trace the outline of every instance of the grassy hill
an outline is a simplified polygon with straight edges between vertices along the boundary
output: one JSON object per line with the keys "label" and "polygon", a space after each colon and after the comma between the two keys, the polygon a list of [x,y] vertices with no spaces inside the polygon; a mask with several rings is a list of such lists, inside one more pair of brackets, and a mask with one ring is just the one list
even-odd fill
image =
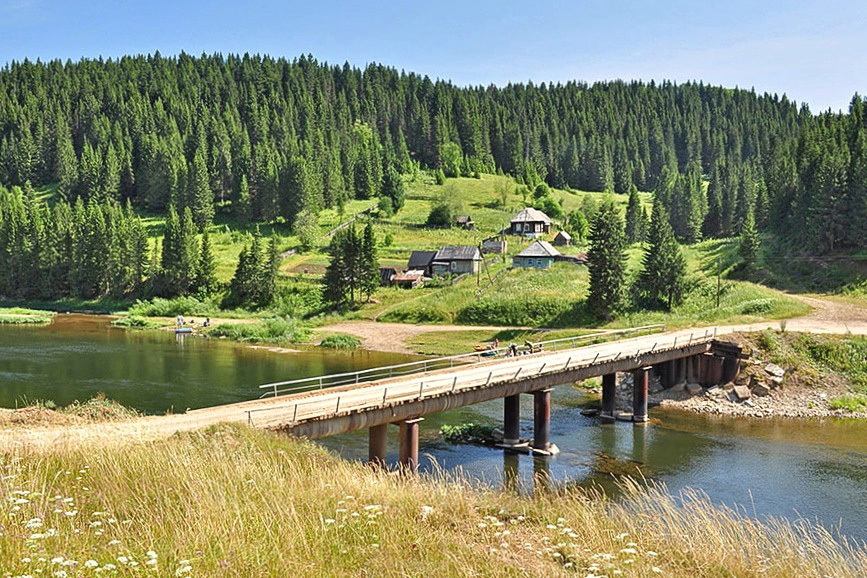
{"label": "grassy hill", "polygon": [[[324,314],[318,295],[319,282],[329,261],[327,253],[328,231],[377,204],[375,200],[352,200],[341,213],[331,209],[319,213],[319,241],[313,250],[288,256],[280,267],[281,283],[289,295],[271,312],[262,312],[258,316],[273,314],[300,316],[316,326],[348,317],[414,323],[441,323],[556,328],[594,327],[599,325],[584,309],[589,276],[586,267],[559,263],[548,271],[510,270],[511,256],[526,247],[531,241],[510,236],[508,256],[488,255],[481,274],[450,283],[435,283],[420,289],[381,288],[370,302],[353,311]],[[482,174],[480,178],[448,179],[444,185],[437,185],[429,174],[421,173],[406,181],[406,205],[389,218],[374,218],[381,266],[405,267],[412,250],[434,250],[445,245],[477,245],[483,239],[499,232],[514,214],[531,201],[514,185],[504,199],[502,192],[503,177]],[[671,312],[628,310],[608,326],[620,327],[662,322],[674,326],[780,318],[806,313],[806,307],[780,293],[747,280],[726,279],[737,265],[736,240],[713,240],[685,247],[689,272],[689,289],[686,301]],[[285,224],[241,226],[226,215],[219,214],[209,232],[216,259],[218,280],[227,284],[234,272],[240,250],[256,228],[264,235],[276,235],[281,253],[299,248],[299,240]],[[445,191],[460,200],[460,212],[471,216],[476,225],[475,230],[429,228],[424,225],[432,205]],[[551,193],[567,212],[612,200],[625,212],[626,196],[554,189]],[[172,316],[175,309],[197,315],[218,314],[213,305],[185,301],[133,309],[136,314]],[[159,243],[164,224],[162,217],[142,214],[152,244]],[[628,250],[630,275],[637,273],[643,251],[637,244]],[[722,274],[720,305],[716,307],[718,267]],[[580,243],[563,251],[574,254],[587,249]],[[649,205],[651,194],[641,193],[642,202]],[[50,188],[39,191],[46,199],[52,195]],[[553,239],[557,225],[548,238]],[[244,316],[242,311],[231,315]]]}

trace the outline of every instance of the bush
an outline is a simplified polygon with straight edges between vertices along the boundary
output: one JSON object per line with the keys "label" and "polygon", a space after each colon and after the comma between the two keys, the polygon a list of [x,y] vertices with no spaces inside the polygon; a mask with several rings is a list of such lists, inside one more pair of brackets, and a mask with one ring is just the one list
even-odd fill
{"label": "bush", "polygon": [[201,300],[191,296],[168,299],[156,297],[148,301],[137,300],[129,309],[130,316],[155,317],[175,317],[179,315],[197,315],[201,316],[214,315],[220,313],[220,307],[214,300],[210,299]]}
{"label": "bush", "polygon": [[392,200],[386,196],[381,196],[379,199],[377,207],[378,207],[378,212],[380,217],[387,218],[392,217],[395,211]]}
{"label": "bush", "polygon": [[159,323],[137,315],[129,315],[131,316],[122,317],[115,319],[111,322],[112,326],[125,328],[138,329],[151,329],[160,327]]}
{"label": "bush", "polygon": [[436,184],[439,185],[444,185],[446,181],[446,178],[444,172],[440,169],[438,169],[435,173],[434,175]]}
{"label": "bush", "polygon": [[444,204],[437,204],[431,209],[426,222],[427,226],[448,228],[452,226],[455,218],[449,206]]}
{"label": "bush", "polygon": [[209,335],[231,339],[244,342],[284,343],[299,343],[309,340],[310,330],[294,319],[288,318],[275,318],[256,323],[238,324],[225,324],[219,325],[210,330]]}
{"label": "bush", "polygon": [[321,347],[337,349],[353,349],[359,347],[361,344],[361,340],[355,336],[343,334],[336,334],[334,335],[330,335],[323,338],[319,345]]}

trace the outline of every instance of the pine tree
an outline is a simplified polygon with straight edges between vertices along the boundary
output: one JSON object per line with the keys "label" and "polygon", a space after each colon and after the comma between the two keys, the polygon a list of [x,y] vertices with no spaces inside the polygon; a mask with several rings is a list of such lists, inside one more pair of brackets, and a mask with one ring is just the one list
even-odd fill
{"label": "pine tree", "polygon": [[269,240],[267,252],[267,257],[262,264],[262,287],[258,302],[259,307],[267,307],[273,302],[277,295],[277,281],[279,273],[280,258],[277,237],[273,234]]}
{"label": "pine tree", "polygon": [[671,309],[682,302],[685,289],[686,261],[676,240],[667,215],[661,201],[655,200],[647,237],[647,244],[642,262],[642,269],[638,276],[636,290],[640,303],[648,307]]}
{"label": "pine tree", "polygon": [[742,225],[738,249],[739,254],[746,266],[751,266],[756,262],[760,243],[760,238],[755,226],[755,222],[754,211],[749,210]]}
{"label": "pine tree", "polygon": [[214,210],[213,194],[211,190],[204,150],[200,148],[196,153],[188,168],[187,175],[188,183],[186,196],[191,210],[193,221],[199,230],[203,230],[213,222]]}
{"label": "pine tree", "polygon": [[622,306],[626,270],[625,241],[622,221],[617,210],[612,202],[605,202],[596,213],[590,232],[590,248],[588,252],[590,283],[588,299],[588,307],[592,314],[603,320],[609,320]]}
{"label": "pine tree", "polygon": [[396,212],[402,208],[405,202],[405,187],[400,175],[394,167],[390,167],[384,174],[382,188],[382,196],[390,200],[393,211]]}
{"label": "pine tree", "polygon": [[630,187],[625,219],[625,237],[628,244],[636,243],[641,240],[641,225],[640,221],[642,217],[642,209],[637,189],[634,185]]}
{"label": "pine tree", "polygon": [[199,256],[196,271],[196,277],[194,281],[194,287],[195,291],[203,295],[210,295],[216,290],[217,281],[215,271],[216,266],[210,243],[208,232],[206,228],[202,235]]}
{"label": "pine tree", "polygon": [[252,212],[250,191],[246,175],[242,175],[239,190],[237,201],[235,205],[235,215],[241,225],[245,225],[250,223],[252,216]]}
{"label": "pine tree", "polygon": [[360,256],[360,288],[368,302],[380,284],[380,277],[375,236],[372,223],[368,222],[365,227],[362,238]]}

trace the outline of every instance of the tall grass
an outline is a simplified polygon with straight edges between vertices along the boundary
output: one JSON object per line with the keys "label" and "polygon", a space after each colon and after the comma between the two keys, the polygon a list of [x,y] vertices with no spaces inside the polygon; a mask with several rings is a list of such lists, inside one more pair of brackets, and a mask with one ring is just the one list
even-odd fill
{"label": "tall grass", "polygon": [[10,308],[0,308],[0,325],[5,324],[39,324],[48,323],[52,320],[54,313],[49,311],[38,310],[16,307]]}
{"label": "tall grass", "polygon": [[314,445],[240,427],[219,427],[200,433],[180,435],[165,441],[119,448],[76,448],[72,443],[37,454],[18,448],[1,455],[0,565],[5,575],[88,576],[100,567],[108,575],[205,576],[517,576],[600,575],[697,577],[742,576],[863,576],[867,571],[867,557],[862,549],[834,541],[826,531],[805,524],[761,523],[712,505],[700,493],[673,497],[661,489],[649,490],[627,484],[624,502],[613,503],[585,491],[565,489],[531,498],[484,488],[442,475],[419,479],[374,470],[333,457]]}

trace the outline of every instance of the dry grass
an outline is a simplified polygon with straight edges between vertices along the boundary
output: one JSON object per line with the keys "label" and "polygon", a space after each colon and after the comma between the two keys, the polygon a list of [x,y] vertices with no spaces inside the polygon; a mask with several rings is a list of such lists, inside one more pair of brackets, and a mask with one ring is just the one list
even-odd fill
{"label": "dry grass", "polygon": [[137,412],[99,394],[95,397],[84,402],[76,401],[69,405],[58,409],[52,401],[34,401],[19,409],[6,409],[0,408],[0,427],[60,426],[92,423],[122,421],[139,416]]}
{"label": "dry grass", "polygon": [[710,505],[702,496],[687,496],[682,508],[663,492],[627,487],[627,500],[619,505],[574,489],[528,498],[481,488],[442,476],[418,480],[343,461],[310,444],[240,427],[221,427],[153,443],[110,449],[67,449],[28,453],[23,450],[0,456],[0,567],[5,575],[77,576],[105,575],[210,576],[549,576],[558,575],[693,576],[863,576],[867,570],[865,553],[837,543],[823,530],[784,524],[763,525]]}

